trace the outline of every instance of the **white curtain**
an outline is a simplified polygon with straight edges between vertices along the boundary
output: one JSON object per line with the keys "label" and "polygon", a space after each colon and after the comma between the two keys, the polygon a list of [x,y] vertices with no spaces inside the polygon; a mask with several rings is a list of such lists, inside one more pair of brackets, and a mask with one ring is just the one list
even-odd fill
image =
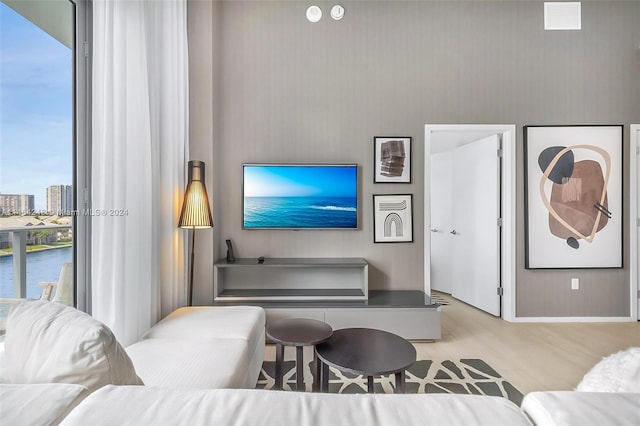
{"label": "white curtain", "polygon": [[185,171],[188,152],[188,69],[186,0],[141,1],[137,0],[93,0],[92,173],[92,278],[91,283],[92,315],[109,326],[122,344],[129,345],[160,318],[184,303],[186,278],[184,242],[185,232],[176,227],[185,184]]}

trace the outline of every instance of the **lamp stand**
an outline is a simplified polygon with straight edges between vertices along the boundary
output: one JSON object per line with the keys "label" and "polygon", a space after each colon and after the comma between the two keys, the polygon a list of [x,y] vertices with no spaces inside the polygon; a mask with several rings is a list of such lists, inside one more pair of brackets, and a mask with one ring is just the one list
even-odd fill
{"label": "lamp stand", "polygon": [[213,228],[213,221],[206,191],[204,180],[204,162],[192,160],[188,164],[188,182],[178,223],[178,228],[188,229],[192,229],[191,242],[191,253],[189,277],[189,287],[187,297],[187,306],[193,306],[193,299],[194,266],[195,248],[195,230],[201,228]]}
{"label": "lamp stand", "polygon": [[195,226],[191,233],[191,253],[190,266],[189,287],[188,302],[188,306],[192,306],[193,301],[192,296],[193,298],[193,282],[194,260],[195,237]]}

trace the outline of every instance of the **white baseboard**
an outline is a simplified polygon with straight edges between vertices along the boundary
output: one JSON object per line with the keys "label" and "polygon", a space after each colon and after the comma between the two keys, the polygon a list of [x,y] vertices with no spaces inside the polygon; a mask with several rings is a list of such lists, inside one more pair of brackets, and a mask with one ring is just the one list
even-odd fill
{"label": "white baseboard", "polygon": [[598,322],[602,323],[623,322],[635,322],[639,320],[629,317],[572,317],[516,317],[510,322],[519,323],[570,323],[572,322],[577,323],[581,322],[588,323],[594,323]]}

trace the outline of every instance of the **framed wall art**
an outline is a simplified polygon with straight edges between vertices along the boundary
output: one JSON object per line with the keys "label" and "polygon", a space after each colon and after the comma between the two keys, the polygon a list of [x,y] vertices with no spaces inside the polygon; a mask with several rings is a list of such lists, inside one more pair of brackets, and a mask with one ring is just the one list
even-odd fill
{"label": "framed wall art", "polygon": [[374,139],[374,183],[411,183],[411,137],[384,137],[376,136]]}
{"label": "framed wall art", "polygon": [[622,268],[622,151],[623,125],[568,125],[564,126],[524,126],[525,191],[525,265],[526,269],[550,268]]}
{"label": "framed wall art", "polygon": [[402,195],[373,195],[374,213],[374,243],[413,242],[412,221],[412,194],[404,194]]}

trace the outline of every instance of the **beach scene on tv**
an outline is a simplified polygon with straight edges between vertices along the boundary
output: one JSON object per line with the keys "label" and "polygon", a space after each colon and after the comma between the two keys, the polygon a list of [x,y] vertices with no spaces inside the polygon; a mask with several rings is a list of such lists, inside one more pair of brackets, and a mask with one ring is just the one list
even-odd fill
{"label": "beach scene on tv", "polygon": [[244,207],[243,228],[270,228],[317,229],[357,228],[357,166],[316,165],[243,165],[243,187]]}

